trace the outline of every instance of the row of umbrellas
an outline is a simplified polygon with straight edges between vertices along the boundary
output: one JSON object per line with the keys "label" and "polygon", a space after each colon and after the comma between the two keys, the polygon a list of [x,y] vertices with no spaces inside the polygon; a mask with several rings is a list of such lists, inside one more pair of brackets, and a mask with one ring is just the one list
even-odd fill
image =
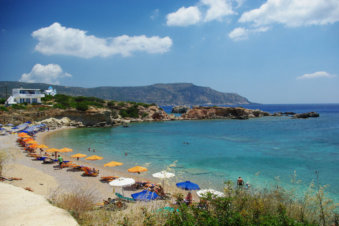
{"label": "row of umbrellas", "polygon": [[[189,181],[184,181],[186,182],[181,182],[176,184],[176,186],[182,189],[187,190],[200,190],[196,194],[200,197],[207,196],[205,195],[209,193],[217,197],[222,197],[225,195],[221,192],[217,191],[213,189],[207,189],[201,190],[198,185],[194,183]],[[29,145],[30,148],[48,148],[48,146],[43,144],[38,144],[32,137],[25,133],[19,133],[18,136],[23,139],[24,142]],[[123,187],[128,186],[135,184],[135,180],[132,178],[127,178],[121,177],[108,183],[112,186],[122,187],[122,193],[123,191]],[[148,191],[143,191],[139,193],[133,194],[132,193],[132,197],[137,200],[140,199],[140,200],[144,199],[148,200],[150,199],[154,199],[157,197],[156,193],[152,194]],[[152,174],[152,176],[156,178],[162,179],[162,183],[164,188],[164,180],[175,176],[176,174],[164,171]],[[87,157],[87,154],[78,153],[71,156],[73,158],[84,158],[87,160],[95,161],[104,159],[100,156],[94,155]],[[57,156],[56,153],[64,153],[74,151],[70,148],[63,148],[61,149],[51,148],[46,150],[46,152],[53,153]],[[128,168],[128,172],[133,173],[138,173],[145,172],[149,170],[145,167],[140,166],[136,166],[129,169]],[[124,165],[120,162],[112,161],[105,164],[104,163],[104,167],[114,167]]]}

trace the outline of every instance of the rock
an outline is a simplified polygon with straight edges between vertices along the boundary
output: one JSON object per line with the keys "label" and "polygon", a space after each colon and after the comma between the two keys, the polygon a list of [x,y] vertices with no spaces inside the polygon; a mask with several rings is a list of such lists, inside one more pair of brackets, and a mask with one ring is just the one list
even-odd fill
{"label": "rock", "polygon": [[182,114],[187,112],[190,108],[191,107],[185,106],[176,106],[172,109],[171,113],[178,113]]}
{"label": "rock", "polygon": [[272,115],[268,113],[260,110],[255,110],[247,109],[240,107],[197,107],[192,109],[191,109],[186,113],[182,115],[183,120],[184,119],[246,119],[260,117],[268,116]]}
{"label": "rock", "polygon": [[320,116],[319,113],[315,112],[310,112],[306,113],[296,114],[291,118],[304,118],[302,119],[313,117],[318,117]]}

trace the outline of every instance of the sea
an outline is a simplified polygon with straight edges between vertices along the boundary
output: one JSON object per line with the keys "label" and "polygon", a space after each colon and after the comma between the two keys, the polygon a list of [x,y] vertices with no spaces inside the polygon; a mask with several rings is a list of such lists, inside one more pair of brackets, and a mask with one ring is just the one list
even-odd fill
{"label": "sea", "polygon": [[[117,170],[124,171],[131,167],[138,165],[147,167],[148,171],[142,174],[142,176],[151,178],[153,173],[163,170],[174,172],[176,176],[167,182],[172,183],[189,180],[198,184],[202,189],[211,188],[222,191],[225,181],[235,182],[240,175],[250,185],[251,189],[264,189],[279,186],[287,190],[293,190],[297,197],[302,197],[312,182],[316,185],[326,186],[326,195],[338,203],[339,199],[339,104],[265,104],[263,105],[247,105],[243,107],[254,109],[258,109],[272,113],[277,112],[293,112],[300,113],[314,111],[320,114],[320,118],[294,119],[288,116],[274,117],[265,117],[246,120],[202,120],[135,123],[126,128],[121,126],[110,128],[81,128],[57,132],[52,136],[47,137],[46,141],[47,145],[56,148],[69,147],[74,150],[72,154],[76,153],[95,154],[87,152],[89,147],[96,150],[96,155],[104,156],[104,160],[94,162],[94,164],[102,165],[110,161],[123,161],[124,165],[116,167]],[[163,106],[164,111],[170,112],[173,107]]]}

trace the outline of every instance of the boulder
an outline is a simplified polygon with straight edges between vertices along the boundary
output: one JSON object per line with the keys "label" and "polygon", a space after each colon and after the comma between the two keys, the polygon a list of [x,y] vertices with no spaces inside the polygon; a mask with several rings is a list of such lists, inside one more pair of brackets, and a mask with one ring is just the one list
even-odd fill
{"label": "boulder", "polygon": [[319,113],[315,112],[310,112],[306,113],[296,114],[291,118],[302,118],[304,119],[312,117],[318,117],[320,116]]}
{"label": "boulder", "polygon": [[190,108],[191,107],[185,106],[176,106],[172,109],[171,113],[178,113],[182,114],[187,112]]}

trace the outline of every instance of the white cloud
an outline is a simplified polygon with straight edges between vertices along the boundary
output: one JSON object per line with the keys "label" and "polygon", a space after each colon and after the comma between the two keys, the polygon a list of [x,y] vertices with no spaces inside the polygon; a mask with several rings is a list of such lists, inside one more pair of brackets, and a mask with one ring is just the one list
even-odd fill
{"label": "white cloud", "polygon": [[98,56],[102,57],[106,57],[119,54],[123,56],[130,56],[132,53],[137,51],[151,53],[167,53],[172,45],[172,39],[168,37],[161,38],[157,36],[147,37],[145,35],[137,36],[129,36],[125,35],[108,38],[99,38],[93,35],[87,35],[87,32],[76,28],[69,28],[62,26],[58,23],[54,23],[48,27],[41,28],[33,32],[32,36],[40,42],[35,46],[35,50],[44,54],[49,55],[59,54],[75,56],[85,58],[90,58]]}
{"label": "white cloud", "polygon": [[149,17],[153,20],[155,20],[157,17],[158,19],[158,17],[160,13],[159,9],[155,9],[152,13],[153,14]]}
{"label": "white cloud", "polygon": [[209,8],[206,13],[204,20],[205,21],[207,22],[215,20],[221,20],[226,16],[231,15],[236,13],[232,10],[232,6],[231,3],[226,0],[201,0],[201,3],[209,7]]}
{"label": "white cloud", "polygon": [[334,23],[339,21],[339,0],[267,0],[267,2],[262,5],[258,8],[243,13],[238,22],[249,22],[254,23],[255,26],[264,26],[276,23],[282,24],[288,27],[294,27],[312,25],[322,25]]}
{"label": "white cloud", "polygon": [[170,26],[187,26],[195,24],[201,21],[201,14],[199,10],[196,6],[192,6],[187,8],[183,7],[182,7],[175,12],[171,13],[167,15],[167,25]]}
{"label": "white cloud", "polygon": [[62,78],[67,77],[71,77],[72,75],[68,73],[64,72],[60,66],[56,64],[51,64],[45,65],[38,64],[34,65],[31,71],[32,72],[22,74],[22,75],[19,81],[24,82],[34,83],[35,82],[43,83],[56,84],[60,84],[59,80]]}
{"label": "white cloud", "polygon": [[305,74],[298,77],[296,78],[299,79],[308,79],[323,78],[333,78],[337,76],[335,75],[327,73],[329,72],[321,71],[317,71],[319,72],[315,72],[310,74]]}
{"label": "white cloud", "polygon": [[[196,24],[200,22],[209,22],[215,20],[221,21],[224,17],[229,15],[236,14],[232,9],[232,4],[231,0],[201,0],[194,6],[187,7],[182,7],[175,12],[171,13],[167,15],[167,26],[187,26]],[[236,0],[237,4],[241,4],[242,0]]]}
{"label": "white cloud", "polygon": [[250,34],[262,32],[265,32],[270,29],[267,27],[262,27],[251,29],[249,29],[241,27],[237,27],[229,33],[228,37],[235,41],[239,41],[248,39],[248,37]]}

